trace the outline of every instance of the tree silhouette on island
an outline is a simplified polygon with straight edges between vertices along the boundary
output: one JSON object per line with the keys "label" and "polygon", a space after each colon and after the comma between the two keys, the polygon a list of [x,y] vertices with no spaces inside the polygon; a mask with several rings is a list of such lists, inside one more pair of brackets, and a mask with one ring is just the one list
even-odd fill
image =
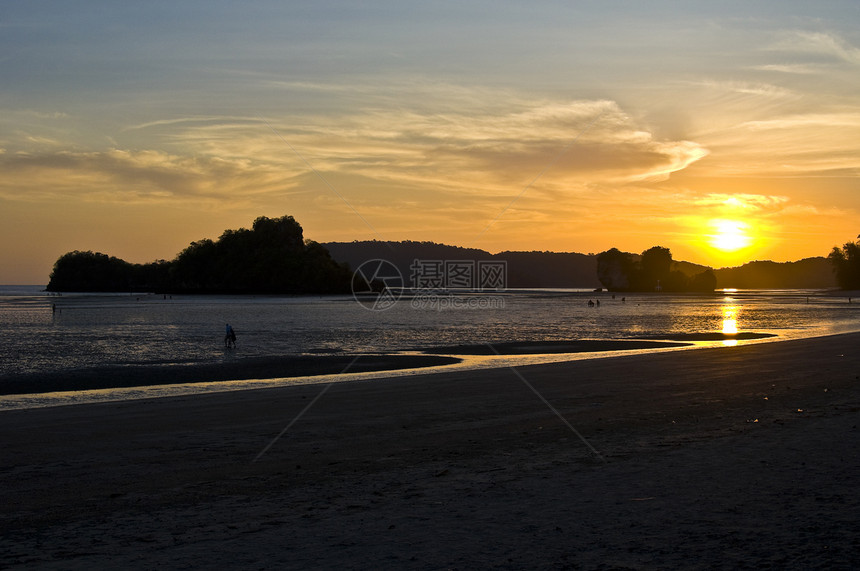
{"label": "tree silhouette on island", "polygon": [[668,248],[654,246],[637,257],[614,248],[597,255],[597,273],[600,281],[608,291],[629,292],[660,291],[669,292],[711,292],[716,288],[717,280],[713,270],[709,268],[692,276],[673,268],[675,263]]}
{"label": "tree silhouette on island", "polygon": [[180,293],[229,294],[274,294],[349,293],[351,273],[346,265],[335,262],[324,247],[312,240],[304,240],[302,227],[291,215],[274,219],[260,217],[255,220],[251,229],[227,230],[215,241],[205,239],[193,242],[171,262],[162,260],[146,264],[134,264],[99,253],[74,251],[61,256],[55,264],[47,287],[47,291],[90,292],[144,291]]}
{"label": "tree silhouette on island", "polygon": [[827,257],[833,265],[837,281],[843,290],[860,290],[860,235],[858,235],[858,241],[845,243],[841,248],[835,246]]}

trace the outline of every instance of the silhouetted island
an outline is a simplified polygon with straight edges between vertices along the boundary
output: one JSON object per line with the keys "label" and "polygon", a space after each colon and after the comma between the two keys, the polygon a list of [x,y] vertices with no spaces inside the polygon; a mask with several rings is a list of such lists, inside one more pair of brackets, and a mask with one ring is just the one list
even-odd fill
{"label": "silhouetted island", "polygon": [[849,243],[834,249],[828,257],[815,257],[792,262],[753,261],[739,267],[718,269],[673,259],[669,249],[656,246],[636,255],[613,248],[597,255],[568,252],[530,251],[506,251],[495,254],[479,249],[458,247],[426,241],[364,241],[320,243],[303,239],[303,229],[290,215],[275,219],[256,218],[251,229],[227,230],[215,241],[207,239],[193,242],[172,261],[161,260],[145,264],[134,264],[100,253],[75,251],[62,255],[54,265],[47,291],[108,292],[146,291],[183,293],[266,294],[349,293],[352,270],[373,259],[387,260],[399,269],[407,286],[411,285],[414,261],[502,261],[506,263],[505,288],[598,288],[617,291],[709,292],[719,288],[768,289],[860,289],[860,243]]}
{"label": "silhouetted island", "polygon": [[713,269],[707,268],[693,275],[689,275],[677,267],[668,248],[654,246],[638,256],[621,252],[614,248],[597,255],[597,271],[600,281],[607,290],[620,292],[643,291],[688,292],[712,292],[718,284]]}
{"label": "silhouetted island", "polygon": [[834,247],[828,257],[833,266],[835,275],[841,289],[846,290],[860,290],[860,236],[858,236],[858,240],[846,243],[841,247]]}
{"label": "silhouetted island", "polygon": [[255,220],[251,229],[227,230],[216,241],[205,239],[193,242],[172,261],[161,260],[146,264],[134,264],[100,253],[75,251],[62,255],[55,264],[47,287],[47,291],[84,292],[107,292],[144,291],[205,294],[275,294],[349,293],[351,273],[346,265],[334,262],[326,248],[311,240],[304,240],[302,227],[291,215],[274,219],[260,217]]}

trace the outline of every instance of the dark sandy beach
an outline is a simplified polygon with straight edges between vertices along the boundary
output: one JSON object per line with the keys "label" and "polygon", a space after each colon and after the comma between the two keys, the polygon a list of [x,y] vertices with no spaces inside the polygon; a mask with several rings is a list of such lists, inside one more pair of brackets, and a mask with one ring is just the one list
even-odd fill
{"label": "dark sandy beach", "polygon": [[167,568],[527,569],[851,569],[860,559],[860,431],[860,333],[833,337],[620,357],[518,368],[432,374],[391,379],[2,412],[0,418],[4,454],[0,471],[1,519],[0,566],[8,568]]}

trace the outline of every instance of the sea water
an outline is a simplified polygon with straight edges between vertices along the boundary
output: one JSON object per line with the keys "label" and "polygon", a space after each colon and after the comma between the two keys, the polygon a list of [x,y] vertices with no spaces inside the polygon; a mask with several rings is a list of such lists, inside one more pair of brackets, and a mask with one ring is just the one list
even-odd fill
{"label": "sea water", "polygon": [[[599,339],[666,338],[683,333],[750,332],[775,334],[779,340],[860,330],[860,301],[812,290],[760,290],[722,291],[707,295],[625,294],[558,289],[405,296],[386,307],[348,296],[193,296],[141,294],[79,294],[51,295],[34,286],[0,286],[0,325],[3,335],[0,345],[0,379],[95,366],[175,365],[222,362],[241,358],[304,355],[388,353],[462,344]],[[231,324],[238,334],[237,349],[226,350],[223,342],[226,323]]]}

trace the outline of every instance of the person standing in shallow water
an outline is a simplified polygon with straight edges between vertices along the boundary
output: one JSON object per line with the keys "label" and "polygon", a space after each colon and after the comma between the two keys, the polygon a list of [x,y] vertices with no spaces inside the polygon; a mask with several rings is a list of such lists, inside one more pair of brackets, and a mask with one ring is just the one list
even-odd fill
{"label": "person standing in shallow water", "polygon": [[230,324],[226,324],[225,340],[225,347],[229,348],[231,347],[235,347],[236,337],[235,331]]}

